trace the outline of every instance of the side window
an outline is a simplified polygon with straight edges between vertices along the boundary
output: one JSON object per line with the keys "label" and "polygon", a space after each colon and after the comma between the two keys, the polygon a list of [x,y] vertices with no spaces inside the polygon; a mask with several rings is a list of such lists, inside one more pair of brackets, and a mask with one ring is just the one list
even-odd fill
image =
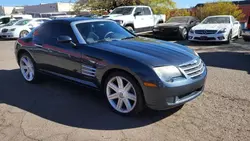
{"label": "side window", "polygon": [[144,8],[136,8],[135,13],[137,15],[143,15],[144,14],[143,9]]}
{"label": "side window", "polygon": [[149,8],[148,7],[145,7],[144,9],[143,7],[144,15],[151,15],[151,12]]}
{"label": "side window", "polygon": [[234,24],[236,20],[234,19],[236,18],[232,17],[232,23]]}
{"label": "side window", "polygon": [[51,29],[51,34],[49,35],[52,40],[56,41],[59,36],[67,36],[71,37],[73,42],[78,43],[78,42],[74,33],[70,25],[69,24],[61,23],[52,23],[51,26],[52,24]]}

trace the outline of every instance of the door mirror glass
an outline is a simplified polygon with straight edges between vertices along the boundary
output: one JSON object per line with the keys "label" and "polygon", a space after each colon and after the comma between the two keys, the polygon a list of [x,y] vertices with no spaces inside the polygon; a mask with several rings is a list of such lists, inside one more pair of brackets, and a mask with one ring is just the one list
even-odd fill
{"label": "door mirror glass", "polygon": [[235,21],[234,24],[237,25],[240,23],[237,21]]}
{"label": "door mirror glass", "polygon": [[58,42],[61,43],[71,43],[72,42],[72,38],[68,36],[59,36],[57,39]]}

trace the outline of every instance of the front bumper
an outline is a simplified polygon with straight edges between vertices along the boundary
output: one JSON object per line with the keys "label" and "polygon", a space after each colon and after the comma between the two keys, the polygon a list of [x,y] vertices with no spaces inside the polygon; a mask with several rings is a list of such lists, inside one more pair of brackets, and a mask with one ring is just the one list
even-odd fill
{"label": "front bumper", "polygon": [[164,84],[164,86],[160,88],[155,88],[145,87],[144,85],[143,89],[146,103],[149,108],[157,110],[162,110],[169,109],[185,104],[185,103],[194,99],[200,95],[201,95],[204,89],[207,74],[207,70],[205,68],[205,71],[198,77],[194,79],[190,78],[181,81],[174,84],[168,85],[169,84]]}
{"label": "front bumper", "polygon": [[250,28],[249,30],[245,29],[242,31],[242,36],[245,37],[249,37],[250,39]]}
{"label": "front bumper", "polygon": [[179,37],[181,36],[181,32],[179,28],[173,28],[175,29],[169,28],[154,28],[153,31],[154,36],[162,38],[167,37]]}
{"label": "front bumper", "polygon": [[228,33],[216,34],[199,34],[189,33],[188,38],[189,41],[205,42],[223,42],[228,40],[229,33],[228,35]]}
{"label": "front bumper", "polygon": [[15,39],[20,37],[13,32],[7,32],[5,33],[1,33],[0,35],[2,38],[9,39]]}

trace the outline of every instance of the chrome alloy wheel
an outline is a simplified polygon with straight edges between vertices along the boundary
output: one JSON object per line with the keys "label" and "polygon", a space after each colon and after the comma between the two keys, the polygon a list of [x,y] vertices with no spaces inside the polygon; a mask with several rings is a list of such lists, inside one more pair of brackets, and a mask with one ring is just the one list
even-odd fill
{"label": "chrome alloy wheel", "polygon": [[33,63],[30,58],[26,56],[22,56],[20,60],[20,69],[22,74],[25,79],[25,80],[30,81],[32,81],[34,78],[34,67]]}
{"label": "chrome alloy wheel", "polygon": [[120,76],[116,76],[109,80],[106,87],[106,92],[108,100],[112,107],[117,111],[123,113],[128,113],[132,111],[135,107],[137,100],[136,92],[132,84],[126,79]]}

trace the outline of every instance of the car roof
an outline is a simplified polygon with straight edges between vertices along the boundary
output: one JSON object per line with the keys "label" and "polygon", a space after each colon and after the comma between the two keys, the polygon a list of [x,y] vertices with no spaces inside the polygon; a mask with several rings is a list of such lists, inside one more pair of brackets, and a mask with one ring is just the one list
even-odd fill
{"label": "car roof", "polygon": [[76,17],[72,18],[66,18],[56,19],[52,21],[57,21],[69,23],[80,21],[94,20],[98,20],[98,19],[86,17]]}
{"label": "car roof", "polygon": [[210,17],[231,17],[231,15],[215,15],[213,16],[207,16]]}

